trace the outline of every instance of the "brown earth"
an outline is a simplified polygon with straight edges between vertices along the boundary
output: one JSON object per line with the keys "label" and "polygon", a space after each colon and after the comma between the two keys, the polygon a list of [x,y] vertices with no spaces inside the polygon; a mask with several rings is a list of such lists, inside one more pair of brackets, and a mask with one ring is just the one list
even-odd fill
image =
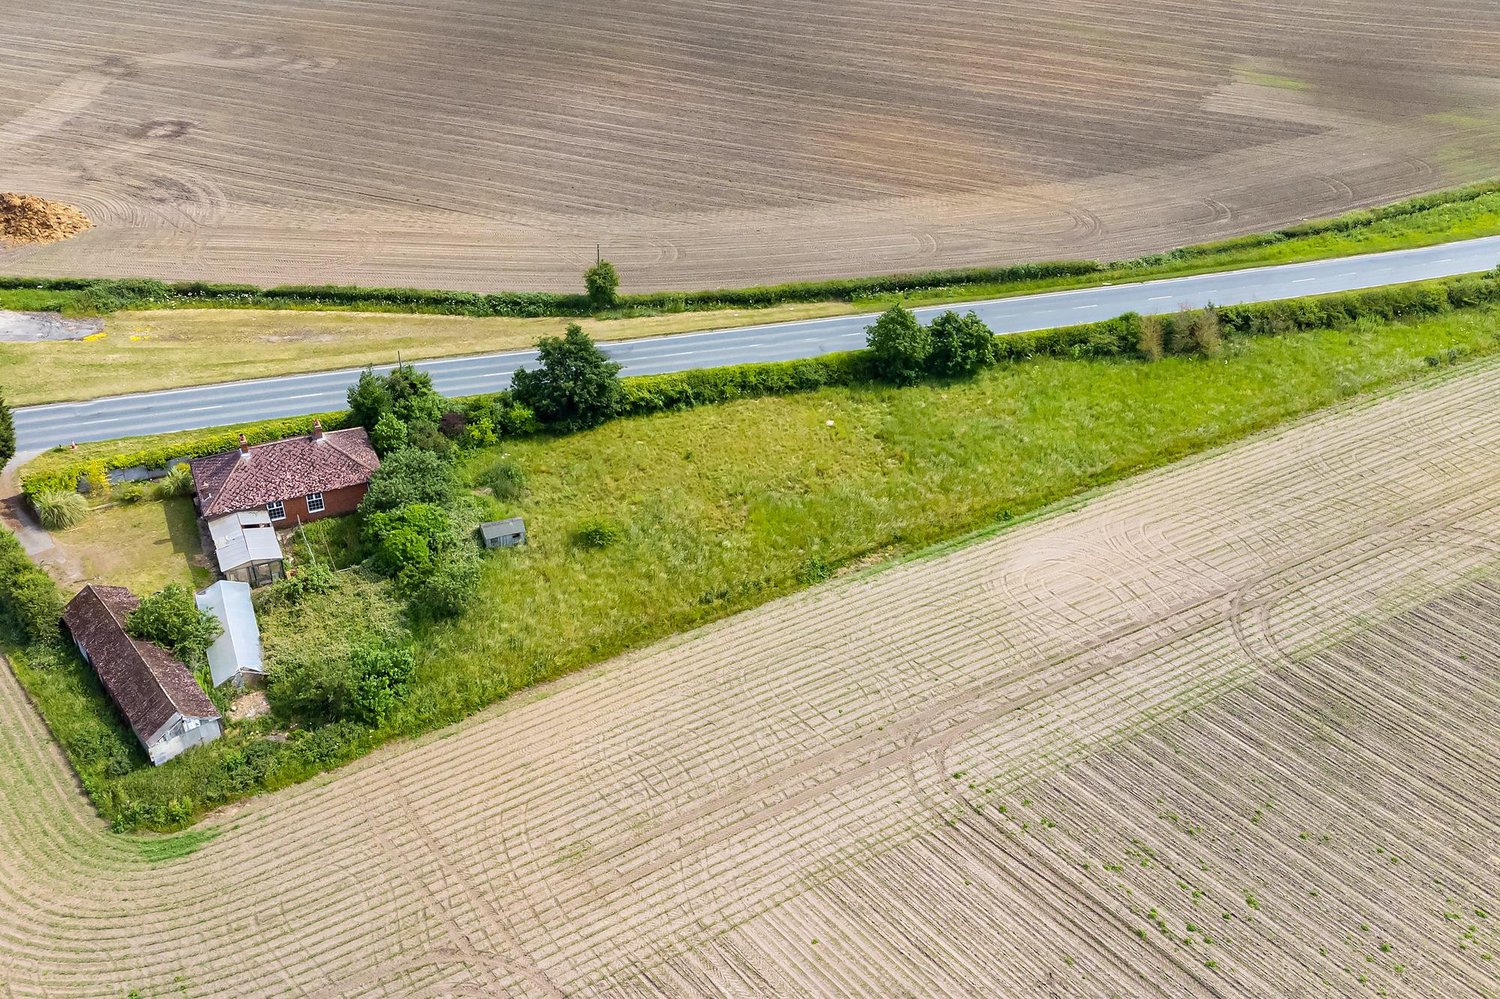
{"label": "brown earth", "polygon": [[0,192],[0,246],[11,248],[26,245],[40,245],[59,241],[89,229],[92,224],[82,212],[70,205],[50,201],[30,195],[11,192]]}
{"label": "brown earth", "polygon": [[9,672],[0,670],[0,977],[8,995],[377,996],[1202,996],[1483,995],[1494,990],[1500,892],[1500,585],[1499,364],[1484,363],[1433,385],[1334,411],[1214,455],[1147,476],[1084,504],[957,550],[818,588],[527,694],[441,734],[378,753],[327,781],[256,800],[209,822],[219,835],[186,858],[152,861],[138,840],[104,834]]}
{"label": "brown earth", "polygon": [[316,2],[13,0],[0,33],[0,174],[10,184],[81,205],[97,228],[65,243],[0,253],[0,272],[489,288],[575,288],[598,243],[620,265],[628,288],[699,287],[1041,258],[1122,256],[1266,228],[1500,173],[1500,27],[1491,0],[1212,0],[1188,5],[1172,0],[985,0],[711,3],[450,0],[341,5]]}

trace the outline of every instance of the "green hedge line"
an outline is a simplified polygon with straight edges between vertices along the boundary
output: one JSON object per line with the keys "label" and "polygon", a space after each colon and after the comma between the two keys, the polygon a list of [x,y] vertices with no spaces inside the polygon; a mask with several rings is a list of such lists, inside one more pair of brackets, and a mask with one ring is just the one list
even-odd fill
{"label": "green hedge line", "polygon": [[[1301,330],[1344,327],[1361,320],[1386,321],[1500,303],[1500,273],[1298,299],[1218,308],[1217,312],[1224,336],[1280,335]],[[806,359],[703,369],[622,379],[621,415],[636,415],[870,381],[865,351],[853,351]],[[22,469],[21,483],[27,495],[75,488],[80,477],[98,481],[110,470],[140,466],[163,467],[164,463],[234,449],[242,431],[253,444],[307,432],[316,417],[330,429],[350,425],[347,411],[166,435],[132,448],[128,439],[117,443],[122,449],[97,452],[87,444],[82,455],[60,448],[41,455]],[[998,357],[1003,362],[1039,357],[1139,357],[1141,317],[1129,314],[1100,322],[997,337]]]}
{"label": "green hedge line", "polygon": [[[419,289],[346,286],[286,286],[264,289],[249,285],[200,282],[169,283],[147,279],[86,280],[0,277],[0,287],[82,292],[80,305],[102,313],[132,307],[202,304],[360,308],[487,317],[535,318],[588,316],[595,312],[586,295],[538,292],[483,293]],[[820,301],[847,301],[879,295],[978,284],[1008,284],[1102,272],[1105,266],[1093,261],[1060,261],[986,268],[975,268],[679,293],[668,292],[619,296],[616,307],[620,311],[674,312],[736,307],[762,307],[785,303]]]}
{"label": "green hedge line", "polygon": [[242,432],[253,445],[309,432],[315,420],[320,420],[326,429],[337,429],[349,425],[346,410],[328,413],[268,420],[196,431],[185,431],[145,438],[125,439],[113,443],[123,446],[122,450],[98,450],[97,446],[82,445],[79,453],[60,446],[42,454],[24,466],[20,478],[23,492],[28,496],[76,489],[80,480],[102,485],[109,471],[136,467],[163,468],[169,462],[186,460],[236,449]]}
{"label": "green hedge line", "polygon": [[1347,213],[1329,218],[1310,220],[1269,232],[1250,234],[1219,241],[1197,244],[1110,265],[1110,270],[1128,270],[1155,267],[1170,263],[1206,258],[1221,254],[1259,248],[1293,240],[1334,233],[1345,233],[1386,221],[1420,214],[1441,207],[1469,202],[1500,192],[1500,180],[1492,180],[1412,198],[1395,203]]}

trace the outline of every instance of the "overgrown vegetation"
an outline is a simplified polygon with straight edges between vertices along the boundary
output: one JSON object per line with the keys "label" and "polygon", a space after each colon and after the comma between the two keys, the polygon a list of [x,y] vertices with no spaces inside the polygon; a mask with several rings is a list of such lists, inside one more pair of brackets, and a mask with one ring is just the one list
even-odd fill
{"label": "overgrown vegetation", "polygon": [[563,338],[545,337],[538,343],[539,367],[536,371],[520,368],[513,375],[511,392],[517,401],[531,410],[541,422],[563,430],[578,430],[598,425],[616,414],[620,407],[619,364],[609,360],[577,324],[569,324]]}
{"label": "overgrown vegetation", "polygon": [[[261,787],[274,787],[351,757],[383,739],[451,722],[521,687],[828,577],[874,552],[887,556],[1020,516],[1046,504],[1364,390],[1469,356],[1496,352],[1496,279],[1473,278],[1367,293],[1162,317],[1157,363],[1146,363],[1147,325],[1133,316],[1066,330],[992,339],[996,357],[969,377],[938,366],[934,343],[918,384],[898,389],[874,381],[868,353],[624,381],[618,412],[656,412],[567,435],[522,433],[482,445],[469,436],[474,424],[521,405],[510,395],[440,403],[434,448],[405,445],[387,453],[361,513],[346,526],[321,524],[294,575],[258,593],[274,717],[242,726],[152,772],[139,767],[134,748],[83,722],[93,693],[71,654],[26,658],[18,668],[106,814],[121,827],[179,825],[202,809]],[[529,544],[523,549],[482,557],[466,527],[498,506],[527,519]],[[411,399],[396,418],[402,426],[431,417],[430,385],[397,390],[388,382],[360,389],[377,403],[360,411],[377,423]],[[434,574],[413,569],[465,564],[428,594]],[[335,552],[358,567],[332,573],[318,552]],[[951,328],[931,338],[977,342],[976,330]],[[409,651],[412,661],[372,659],[371,649]],[[708,402],[731,402],[709,413],[663,413]],[[272,726],[290,727],[286,743],[266,738]]]}

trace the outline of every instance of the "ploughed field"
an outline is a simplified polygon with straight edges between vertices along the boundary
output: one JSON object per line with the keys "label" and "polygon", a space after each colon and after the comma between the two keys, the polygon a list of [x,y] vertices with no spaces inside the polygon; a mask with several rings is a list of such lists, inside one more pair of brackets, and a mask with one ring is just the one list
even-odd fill
{"label": "ploughed field", "polygon": [[59,244],[0,251],[0,272],[443,287],[572,289],[600,243],[634,289],[731,285],[1054,257],[1117,258],[1252,231],[1500,173],[1500,25],[1489,0],[1204,0],[1074,0],[1038,4],[1004,0],[705,3],[452,0],[333,5],[304,0],[161,2],[13,0],[0,33],[0,174],[8,188],[79,205],[96,227]]}
{"label": "ploughed field", "polygon": [[1500,719],[1500,423],[1500,365],[1486,361],[1422,387],[1336,410],[1199,460],[1186,462],[985,540],[817,588],[524,695],[434,737],[378,753],[328,780],[250,802],[182,838],[144,841],[104,834],[8,671],[0,671],[0,969],[9,995],[142,994],[663,996],[760,995],[1084,996],[1481,995],[1496,981]]}

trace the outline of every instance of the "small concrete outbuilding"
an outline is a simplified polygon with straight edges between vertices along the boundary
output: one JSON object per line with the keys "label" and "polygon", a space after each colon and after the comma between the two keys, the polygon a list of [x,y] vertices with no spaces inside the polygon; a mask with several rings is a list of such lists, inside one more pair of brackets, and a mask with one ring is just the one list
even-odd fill
{"label": "small concrete outbuilding", "polygon": [[158,766],[194,745],[216,739],[222,734],[222,720],[218,711],[183,663],[155,644],[130,637],[126,629],[126,617],[139,606],[139,600],[124,587],[87,585],[68,605],[62,619],[69,634],[148,753],[152,763]]}
{"label": "small concrete outbuilding", "polygon": [[260,679],[264,677],[261,642],[249,584],[241,581],[220,580],[194,596],[198,608],[218,620],[223,630],[206,652],[214,687],[233,681],[241,689],[251,678]]}
{"label": "small concrete outbuilding", "polygon": [[517,546],[524,544],[526,539],[524,523],[521,517],[490,522],[486,522],[480,525],[480,531],[484,546],[488,549]]}

